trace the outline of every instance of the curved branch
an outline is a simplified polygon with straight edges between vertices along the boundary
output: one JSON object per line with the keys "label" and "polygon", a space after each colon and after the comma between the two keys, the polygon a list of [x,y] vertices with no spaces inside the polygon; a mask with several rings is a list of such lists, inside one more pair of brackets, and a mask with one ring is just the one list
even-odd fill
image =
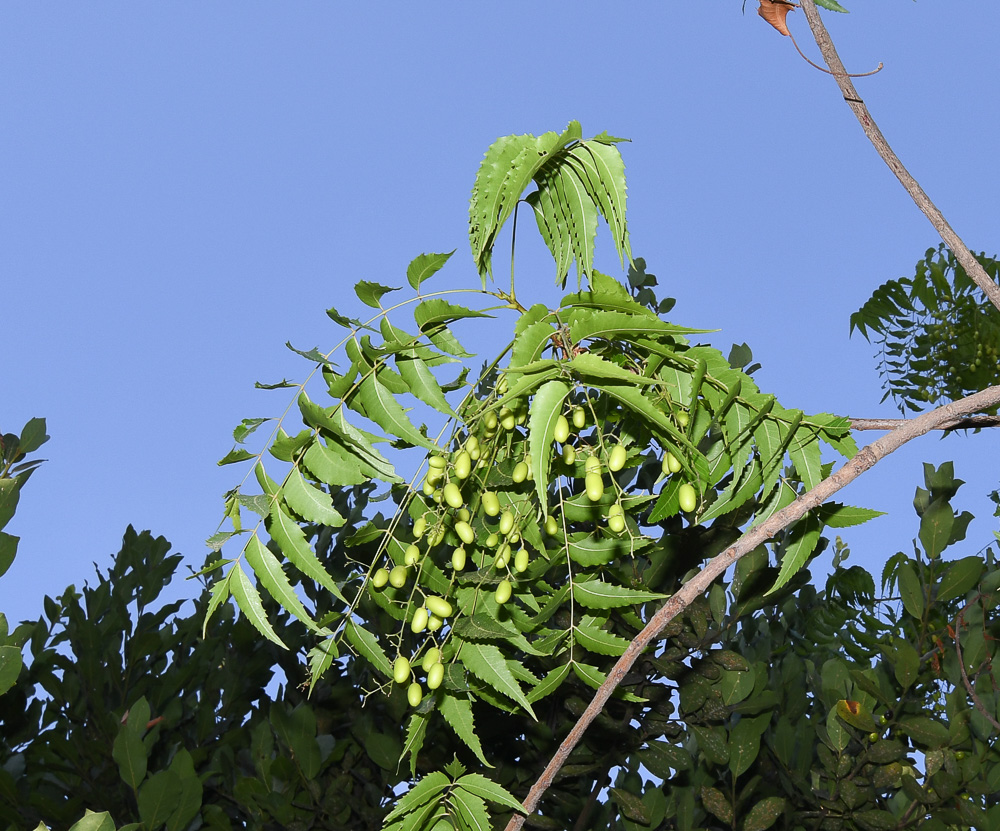
{"label": "curved branch", "polygon": [[[945,431],[959,429],[976,429],[1000,426],[1000,416],[977,415],[957,418],[950,422],[943,423],[932,429]],[[851,429],[859,431],[872,430],[881,430],[886,431],[893,430],[905,424],[909,423],[914,419],[896,418],[854,418],[848,417]]]}
{"label": "curved branch", "polygon": [[[671,620],[709,589],[713,581],[739,559],[783,530],[907,442],[951,422],[1000,403],[1000,386],[993,386],[962,399],[942,406],[906,422],[862,449],[837,471],[790,504],[744,534],[731,546],[711,560],[656,612],[618,660],[586,709],[529,792],[523,803],[529,813],[533,813],[555,776],[579,742],[587,728],[603,709],[607,701],[638,658]],[[504,831],[519,831],[527,817],[515,814]]]}
{"label": "curved branch", "polygon": [[1000,310],[1000,287],[988,275],[965,244],[914,178],[903,165],[882,134],[856,90],[837,52],[813,0],[801,0],[801,5],[821,53],[843,94],[844,98],[854,113],[871,143],[917,205],[953,252],[965,271],[983,291],[996,308]]}

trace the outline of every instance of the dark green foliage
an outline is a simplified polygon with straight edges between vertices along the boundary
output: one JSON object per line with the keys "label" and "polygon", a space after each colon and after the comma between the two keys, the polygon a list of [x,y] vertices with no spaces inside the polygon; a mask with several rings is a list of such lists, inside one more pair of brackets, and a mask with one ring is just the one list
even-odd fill
{"label": "dark green foliage", "polygon": [[[902,411],[917,411],[941,402],[958,399],[998,382],[1000,375],[1000,321],[982,292],[968,276],[944,244],[935,249],[928,249],[924,259],[917,263],[915,276],[890,280],[878,288],[860,310],[851,316],[851,331],[857,330],[879,347],[880,372],[887,397],[892,396]],[[977,259],[992,279],[997,280],[1000,273],[1000,262],[979,253]]]}

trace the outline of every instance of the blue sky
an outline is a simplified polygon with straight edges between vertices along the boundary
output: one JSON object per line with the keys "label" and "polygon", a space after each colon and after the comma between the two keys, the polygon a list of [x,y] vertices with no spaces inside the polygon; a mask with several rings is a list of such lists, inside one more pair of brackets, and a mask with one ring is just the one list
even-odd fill
{"label": "blue sky", "polygon": [[[6,4],[0,12],[0,257],[2,340],[0,430],[18,430],[30,416],[47,417],[51,438],[9,531],[22,537],[18,558],[0,582],[0,607],[14,620],[40,615],[41,601],[108,564],[128,523],[162,534],[199,566],[221,515],[221,494],[238,483],[242,470],[216,467],[240,418],[279,414],[289,393],[254,391],[253,382],[303,377],[309,367],[282,344],[329,349],[339,335],[323,311],[362,312],[350,289],[358,278],[405,286],[405,265],[421,252],[459,250],[440,279],[455,287],[477,285],[466,238],[468,194],[482,153],[498,135],[561,129],[576,118],[587,135],[605,131],[625,137],[632,247],[677,302],[674,322],[722,330],[710,339],[721,348],[746,340],[764,366],[757,380],[787,406],[866,417],[896,415],[882,398],[871,346],[848,335],[848,318],[883,280],[907,274],[937,237],[865,140],[832,80],[803,63],[786,39],[731,0],[711,3],[194,3]],[[962,3],[853,0],[850,15],[824,15],[850,71],[886,68],[857,86],[897,152],[973,249],[999,253],[996,44],[1000,7],[986,0]],[[997,486],[995,435],[926,439],[890,458],[841,495],[845,501],[889,511],[890,516],[845,535],[859,560],[875,570],[916,533],[911,501],[924,462],[955,458],[967,503],[979,516],[962,553],[971,554],[991,540],[995,524],[985,493]],[[527,233],[518,262],[522,299],[552,299],[551,269]],[[801,12],[789,18],[803,50],[816,55]],[[607,237],[599,241],[598,264],[614,272],[617,262]]]}

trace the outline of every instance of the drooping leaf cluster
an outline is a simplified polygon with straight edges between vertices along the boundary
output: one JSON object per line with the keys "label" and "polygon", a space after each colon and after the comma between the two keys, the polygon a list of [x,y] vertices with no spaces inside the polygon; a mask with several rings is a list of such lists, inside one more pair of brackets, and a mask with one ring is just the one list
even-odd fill
{"label": "drooping leaf cluster", "polygon": [[[920,410],[948,401],[958,399],[997,383],[1000,373],[1000,320],[980,288],[972,281],[947,247],[930,248],[917,264],[914,276],[889,280],[877,289],[861,308],[851,316],[851,331],[857,330],[877,347],[885,399],[891,396],[903,412]],[[976,258],[993,280],[1000,278],[1000,262],[980,253]]]}

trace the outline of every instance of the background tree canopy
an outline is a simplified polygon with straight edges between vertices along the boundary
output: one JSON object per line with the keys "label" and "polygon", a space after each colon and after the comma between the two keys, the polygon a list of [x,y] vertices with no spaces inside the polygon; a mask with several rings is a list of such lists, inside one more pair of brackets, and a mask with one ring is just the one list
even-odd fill
{"label": "background tree canopy", "polygon": [[[879,515],[828,497],[905,441],[929,430],[991,426],[998,399],[990,331],[996,264],[983,256],[984,275],[963,248],[928,252],[914,276],[884,284],[851,320],[864,335],[878,337],[887,392],[912,411],[943,397],[966,397],[906,423],[858,453],[850,417],[788,408],[759,387],[749,346],[722,352],[702,340],[706,331],[676,324],[675,300],[658,295],[658,280],[631,250],[621,139],[604,132],[587,139],[575,120],[561,132],[510,135],[493,142],[475,175],[468,234],[478,286],[435,289],[456,253],[420,253],[405,271],[408,289],[363,278],[354,285],[367,317],[326,310],[343,335],[329,350],[291,348],[311,366],[302,380],[258,384],[290,397],[282,417],[244,419],[222,464],[245,464],[248,475],[224,496],[225,528],[211,538],[194,615],[161,595],[180,564],[164,539],[129,529],[112,568],[80,593],[71,587],[34,623],[3,631],[0,799],[10,827],[141,828],[518,828],[808,829],[973,828],[997,824],[999,700],[991,669],[998,573],[989,547],[946,561],[945,550],[964,541],[972,515],[952,505],[961,484],[950,464],[928,465],[913,502],[919,521],[911,552],[892,555],[879,579],[847,563],[848,548],[836,533]],[[557,301],[536,303],[537,269],[500,274],[494,254],[508,226],[512,250],[527,235],[527,211],[554,263]],[[10,519],[46,432],[38,419],[3,439],[3,524]],[[508,330],[506,345],[480,367],[457,323]],[[595,243],[604,225],[622,268],[617,279],[595,267]],[[807,565],[827,547],[835,566],[822,591],[811,583]],[[827,62],[831,59],[809,2],[806,9]],[[3,555],[9,566],[18,541],[5,533]]]}

